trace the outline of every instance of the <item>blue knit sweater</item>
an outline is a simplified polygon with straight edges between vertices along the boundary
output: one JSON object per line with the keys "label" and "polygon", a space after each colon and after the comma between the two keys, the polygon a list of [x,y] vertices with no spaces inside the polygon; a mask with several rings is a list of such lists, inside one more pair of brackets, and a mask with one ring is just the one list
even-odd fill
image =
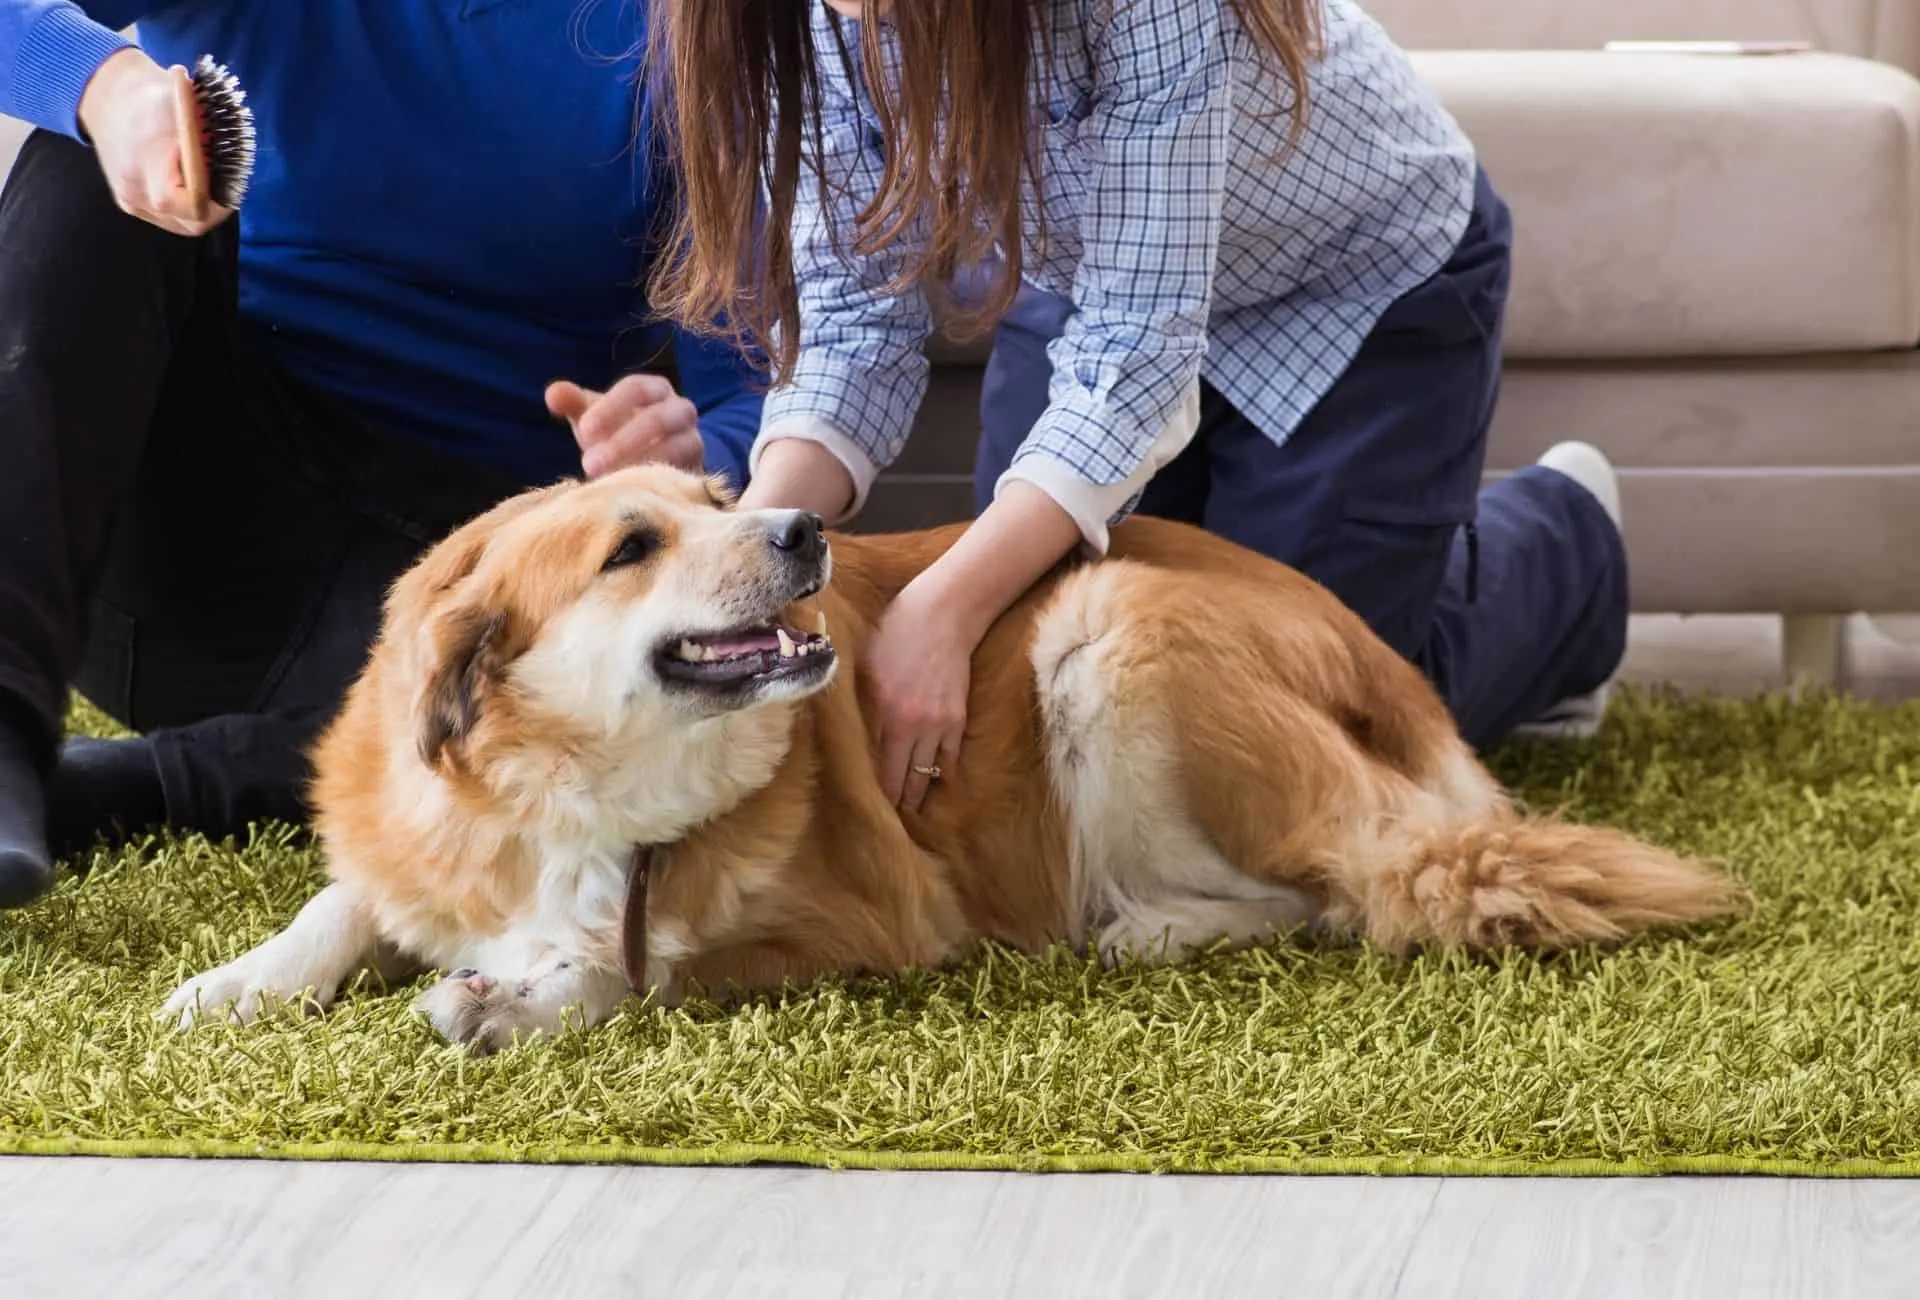
{"label": "blue knit sweater", "polygon": [[684,392],[700,409],[710,466],[745,480],[745,460],[760,419],[753,374],[728,347],[649,322],[642,292],[649,236],[671,193],[648,134],[647,87],[635,88],[646,6],[633,0],[21,0],[0,0],[0,112],[77,137],[76,106],[95,68],[126,42],[116,30],[138,21],[140,43],[159,63],[190,65],[204,52],[231,66],[247,91],[260,131],[257,170],[241,219],[241,311],[260,344],[287,373],[347,403],[369,422],[537,482],[579,472],[571,433],[546,415],[541,390],[556,377],[602,389],[622,374],[671,362]]}

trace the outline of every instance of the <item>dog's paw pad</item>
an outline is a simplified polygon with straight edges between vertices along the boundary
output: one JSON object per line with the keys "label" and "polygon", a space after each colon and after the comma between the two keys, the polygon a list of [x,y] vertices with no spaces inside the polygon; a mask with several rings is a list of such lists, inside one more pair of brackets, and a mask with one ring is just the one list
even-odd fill
{"label": "dog's paw pad", "polygon": [[540,1029],[534,1009],[527,1003],[531,987],[527,982],[505,983],[470,970],[457,970],[421,994],[414,1006],[446,1040],[483,1056],[511,1046],[516,1036],[527,1037]]}

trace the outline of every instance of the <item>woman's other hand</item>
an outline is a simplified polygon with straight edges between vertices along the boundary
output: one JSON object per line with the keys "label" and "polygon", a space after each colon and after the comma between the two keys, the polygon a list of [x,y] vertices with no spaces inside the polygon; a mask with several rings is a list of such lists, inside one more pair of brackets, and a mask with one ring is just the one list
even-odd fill
{"label": "woman's other hand", "polygon": [[671,382],[657,375],[637,374],[624,377],[602,394],[568,381],[558,381],[548,386],[544,397],[550,413],[568,422],[580,447],[582,470],[587,479],[597,478],[619,469],[642,464],[663,463],[698,473],[706,464],[695,404],[676,393]]}
{"label": "woman's other hand", "polygon": [[113,197],[122,210],[161,229],[187,238],[202,235],[227,219],[231,211],[188,189],[186,167],[203,168],[201,158],[184,159],[175,98],[191,83],[185,68],[162,68],[138,48],[126,48],[107,58],[90,78],[78,108],[79,122],[94,150]]}

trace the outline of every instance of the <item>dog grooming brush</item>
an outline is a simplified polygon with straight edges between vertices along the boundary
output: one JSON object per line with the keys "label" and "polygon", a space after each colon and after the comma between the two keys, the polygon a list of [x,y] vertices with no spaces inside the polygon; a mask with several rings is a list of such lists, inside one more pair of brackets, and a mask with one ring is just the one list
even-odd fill
{"label": "dog grooming brush", "polygon": [[256,140],[254,118],[244,90],[232,72],[209,56],[202,56],[190,75],[181,69],[176,73],[175,104],[185,185],[196,213],[204,210],[208,202],[235,211],[245,199],[255,160]]}

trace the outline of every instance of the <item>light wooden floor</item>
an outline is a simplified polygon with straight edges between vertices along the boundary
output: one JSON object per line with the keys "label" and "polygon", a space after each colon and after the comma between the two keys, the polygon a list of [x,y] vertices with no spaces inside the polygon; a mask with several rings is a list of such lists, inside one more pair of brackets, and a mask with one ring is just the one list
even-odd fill
{"label": "light wooden floor", "polygon": [[1554,1297],[1911,1297],[1919,1292],[1920,1183],[1766,1180],[1541,1180],[1194,1178],[440,1166],[325,1165],[16,1158],[0,1162],[0,1294],[15,1300],[255,1300],[279,1296],[483,1300],[494,1297],[961,1297],[1393,1297],[1549,1300]]}
{"label": "light wooden floor", "polygon": [[[344,1165],[0,1158],[0,1300],[202,1300],[283,1297],[652,1297],[1241,1296],[1481,1298],[1795,1297],[1920,1296],[1920,1183],[1762,1179],[1557,1180],[1194,1178],[831,1173],[780,1169],[702,1170]],[[1736,692],[1777,684],[1778,629],[1767,619],[1640,620],[1625,676]],[[1881,698],[1920,693],[1920,650],[1892,644],[1864,625],[1854,627],[1847,666],[1851,688]]]}

